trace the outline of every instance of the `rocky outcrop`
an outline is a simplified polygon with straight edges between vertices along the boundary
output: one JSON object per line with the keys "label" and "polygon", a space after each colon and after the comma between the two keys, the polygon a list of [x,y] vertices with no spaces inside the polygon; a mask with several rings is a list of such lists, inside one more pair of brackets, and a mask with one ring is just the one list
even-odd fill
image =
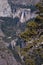
{"label": "rocky outcrop", "polygon": [[12,12],[11,11],[10,5],[8,4],[8,0],[0,0],[0,17],[7,17],[11,16]]}
{"label": "rocky outcrop", "polygon": [[26,5],[35,4],[39,2],[40,0],[35,1],[37,0],[8,0],[8,1],[13,3],[14,4],[19,4]]}
{"label": "rocky outcrop", "polygon": [[1,42],[0,43],[0,65],[21,65],[21,63],[17,61],[16,60],[13,55],[11,51],[6,47],[3,41]]}
{"label": "rocky outcrop", "polygon": [[[6,44],[6,42],[4,42],[3,38],[6,36],[3,33],[1,29],[1,26],[0,26],[0,65],[22,65],[21,62],[19,60],[20,60],[20,57],[19,57],[17,52],[15,52],[15,48],[14,51],[12,49],[8,48],[8,46],[7,46],[8,44]],[[14,52],[14,53],[13,53]],[[18,60],[19,59],[19,60]]]}

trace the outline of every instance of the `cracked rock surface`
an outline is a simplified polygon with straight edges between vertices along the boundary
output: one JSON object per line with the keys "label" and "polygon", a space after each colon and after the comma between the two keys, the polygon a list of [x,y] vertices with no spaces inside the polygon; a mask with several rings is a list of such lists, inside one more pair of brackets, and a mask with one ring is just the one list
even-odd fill
{"label": "cracked rock surface", "polygon": [[0,42],[0,65],[19,65],[17,64],[22,65],[20,63],[16,61],[16,60],[13,56],[13,55],[9,49],[5,46],[3,42]]}

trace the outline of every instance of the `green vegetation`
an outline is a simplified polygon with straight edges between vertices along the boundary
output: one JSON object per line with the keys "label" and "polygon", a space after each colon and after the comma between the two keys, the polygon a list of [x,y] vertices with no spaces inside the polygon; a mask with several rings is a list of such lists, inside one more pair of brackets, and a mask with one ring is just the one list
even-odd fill
{"label": "green vegetation", "polygon": [[37,3],[39,4],[36,4],[36,7],[41,11],[39,12],[43,12],[43,5],[41,3]]}
{"label": "green vegetation", "polygon": [[[43,64],[43,43],[41,46],[41,44],[43,41],[43,31],[40,31],[42,29],[43,30],[43,14],[42,16],[43,11],[43,7],[41,3],[39,3],[35,6],[39,9],[39,14],[34,21],[31,21],[27,23],[27,26],[24,32],[21,33],[20,36],[22,38],[26,41],[27,46],[25,48],[21,48],[21,55],[25,57],[24,58],[25,65],[39,65]],[[33,39],[32,43],[28,42],[32,40]],[[40,34],[40,32],[41,32],[41,33]]]}
{"label": "green vegetation", "polygon": [[21,37],[25,40],[27,41],[31,39],[32,38],[37,35],[38,31],[37,33],[38,23],[34,22],[36,21],[32,21],[27,23],[27,27],[25,31],[26,32],[21,33]]}

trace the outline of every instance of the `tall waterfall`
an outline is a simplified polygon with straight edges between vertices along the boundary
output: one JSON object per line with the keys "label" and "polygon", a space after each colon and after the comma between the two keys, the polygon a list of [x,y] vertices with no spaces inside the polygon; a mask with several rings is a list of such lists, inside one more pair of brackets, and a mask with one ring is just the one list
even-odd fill
{"label": "tall waterfall", "polygon": [[28,20],[29,18],[30,20],[31,13],[31,9],[22,9],[22,14],[20,19],[21,23],[22,23]]}
{"label": "tall waterfall", "polygon": [[24,11],[21,16],[21,17],[20,21],[23,22],[24,20]]}

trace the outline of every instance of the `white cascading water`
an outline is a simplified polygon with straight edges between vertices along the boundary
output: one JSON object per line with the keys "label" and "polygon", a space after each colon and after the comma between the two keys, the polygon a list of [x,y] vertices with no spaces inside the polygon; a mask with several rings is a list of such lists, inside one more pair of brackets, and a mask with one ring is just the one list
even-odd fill
{"label": "white cascading water", "polygon": [[22,24],[24,20],[24,12],[22,12],[21,19],[20,20]]}

